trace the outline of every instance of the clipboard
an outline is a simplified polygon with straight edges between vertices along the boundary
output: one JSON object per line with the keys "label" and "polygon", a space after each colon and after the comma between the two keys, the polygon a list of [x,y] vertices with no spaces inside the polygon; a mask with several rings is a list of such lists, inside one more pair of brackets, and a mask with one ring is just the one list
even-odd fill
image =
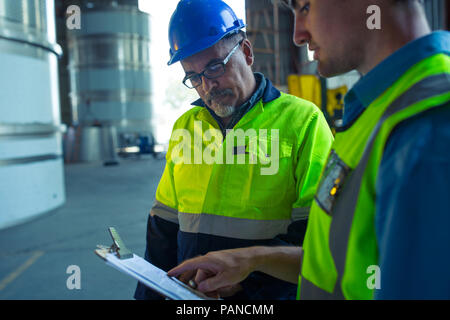
{"label": "clipboard", "polygon": [[169,277],[165,271],[155,266],[144,259],[133,253],[127,248],[114,227],[109,227],[108,230],[113,240],[113,244],[109,247],[97,244],[97,248],[94,252],[110,266],[134,278],[166,298],[173,300],[216,300],[216,299],[208,297],[201,292],[194,289],[180,281],[174,277]]}

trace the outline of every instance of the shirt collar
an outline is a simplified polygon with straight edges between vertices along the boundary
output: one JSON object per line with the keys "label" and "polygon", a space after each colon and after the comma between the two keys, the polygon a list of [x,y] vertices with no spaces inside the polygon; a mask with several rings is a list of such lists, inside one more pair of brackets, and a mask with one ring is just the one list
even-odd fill
{"label": "shirt collar", "polygon": [[398,80],[407,70],[420,61],[433,55],[440,53],[450,54],[450,32],[444,31],[437,31],[410,42],[395,52],[384,60],[359,80],[347,94],[344,99],[345,104],[343,120],[343,127],[347,127],[352,122],[378,97]]}

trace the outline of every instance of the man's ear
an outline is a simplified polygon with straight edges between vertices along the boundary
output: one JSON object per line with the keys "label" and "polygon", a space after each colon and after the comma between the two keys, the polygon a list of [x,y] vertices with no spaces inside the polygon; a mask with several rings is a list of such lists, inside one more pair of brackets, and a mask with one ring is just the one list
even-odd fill
{"label": "man's ear", "polygon": [[254,61],[253,49],[252,46],[251,42],[247,39],[244,39],[242,44],[243,48],[243,51],[244,55],[247,65],[252,66]]}

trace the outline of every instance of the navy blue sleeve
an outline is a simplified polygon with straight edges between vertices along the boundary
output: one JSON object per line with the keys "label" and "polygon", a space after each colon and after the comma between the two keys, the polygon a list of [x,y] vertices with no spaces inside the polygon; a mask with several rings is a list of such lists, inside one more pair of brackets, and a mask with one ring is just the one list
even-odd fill
{"label": "navy blue sleeve", "polygon": [[[169,270],[177,265],[177,241],[178,225],[158,217],[149,215],[147,225],[145,260],[149,261],[154,265],[166,271]],[[163,297],[143,284],[139,282],[138,283],[134,296],[138,300],[157,300],[164,299]]]}
{"label": "navy blue sleeve", "polygon": [[375,291],[374,299],[450,299],[450,104],[423,113],[400,124],[393,132],[387,143],[378,174],[376,188],[376,233],[379,250],[379,263],[381,278],[381,288]]}

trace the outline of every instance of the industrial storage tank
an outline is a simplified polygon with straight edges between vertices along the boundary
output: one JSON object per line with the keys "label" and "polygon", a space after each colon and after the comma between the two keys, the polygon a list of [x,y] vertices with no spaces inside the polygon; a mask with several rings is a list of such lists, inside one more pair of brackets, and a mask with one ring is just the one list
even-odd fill
{"label": "industrial storage tank", "polygon": [[72,110],[73,124],[81,130],[80,137],[79,157],[81,161],[108,160],[117,148],[136,145],[139,138],[146,137],[153,142],[151,90],[150,55],[150,16],[138,9],[137,1],[106,1],[77,1],[81,9],[81,24],[79,29],[68,30],[67,37],[69,52],[70,95]]}
{"label": "industrial storage tank", "polygon": [[60,122],[59,105],[57,60],[62,51],[56,43],[53,0],[26,0],[20,1],[0,0],[0,89],[1,93],[0,106],[0,228],[8,227],[27,220],[37,215],[56,208],[65,202],[64,178],[61,141],[62,129]]}

